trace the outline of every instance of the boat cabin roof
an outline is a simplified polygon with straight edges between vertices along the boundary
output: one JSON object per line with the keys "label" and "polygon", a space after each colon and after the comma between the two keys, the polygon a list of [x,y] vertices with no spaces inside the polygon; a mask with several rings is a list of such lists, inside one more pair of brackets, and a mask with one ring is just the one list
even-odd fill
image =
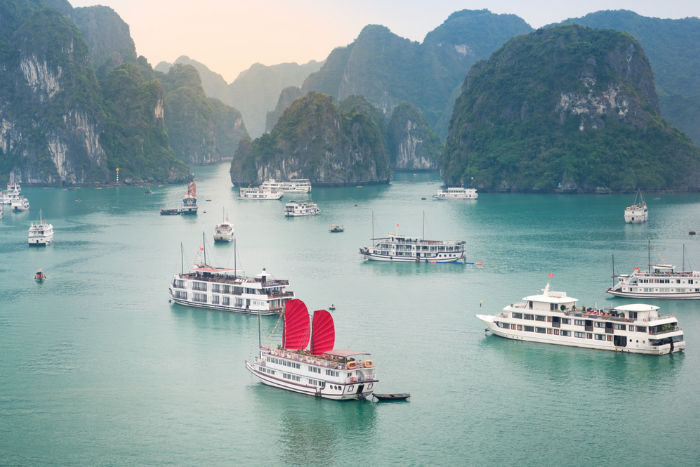
{"label": "boat cabin roof", "polygon": [[672,265],[658,265],[650,264],[649,266],[654,269],[657,270],[674,270],[676,266]]}
{"label": "boat cabin roof", "polygon": [[208,273],[212,274],[231,275],[240,275],[244,274],[244,270],[238,270],[231,268],[225,268],[203,267],[193,267],[190,272]]}
{"label": "boat cabin roof", "polygon": [[349,350],[338,349],[325,352],[324,351],[324,355],[332,356],[336,357],[345,358],[352,356],[359,355],[371,355],[368,353],[359,351]]}
{"label": "boat cabin roof", "polygon": [[629,312],[644,312],[657,311],[660,307],[644,304],[632,304],[628,305],[624,305],[613,308],[618,311]]}
{"label": "boat cabin roof", "polygon": [[558,304],[569,303],[578,301],[577,299],[572,297],[567,297],[564,292],[562,296],[556,296],[548,295],[550,296],[542,295],[535,295],[522,298],[525,301],[529,301],[547,303],[554,303]]}

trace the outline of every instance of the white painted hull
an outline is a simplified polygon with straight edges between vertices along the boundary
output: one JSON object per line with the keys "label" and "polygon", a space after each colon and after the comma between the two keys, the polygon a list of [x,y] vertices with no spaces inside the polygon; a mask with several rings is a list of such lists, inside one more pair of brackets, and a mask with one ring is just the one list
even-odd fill
{"label": "white painted hull", "polygon": [[367,253],[361,252],[365,260],[389,262],[427,263],[452,263],[465,258],[462,256],[451,258],[421,258],[418,260],[414,257],[403,257],[384,255],[378,255],[371,253]]}
{"label": "white painted hull", "polygon": [[268,316],[277,315],[276,312],[269,310],[265,310],[245,308],[215,304],[196,302],[182,299],[174,297],[171,292],[171,299],[176,303],[180,305],[198,308],[232,312],[246,314]]}
{"label": "white painted hull", "polygon": [[628,292],[624,292],[610,288],[606,292],[612,295],[623,298],[648,299],[662,299],[685,300],[695,300],[700,299],[700,292],[672,292],[666,293],[650,292],[644,293]]}
{"label": "white painted hull", "polygon": [[474,194],[473,196],[467,196],[455,195],[449,196],[437,195],[433,195],[433,198],[437,199],[448,200],[474,200],[478,198],[478,194]]}
{"label": "white painted hull", "polygon": [[[263,373],[257,370],[253,364],[246,362],[246,368],[264,384],[274,387],[302,394],[334,400],[355,400],[369,397],[375,391],[378,380],[363,383],[343,384],[333,384],[334,387],[338,387],[340,389],[331,389],[331,385],[327,384],[323,387],[312,386],[294,382]],[[356,393],[362,386],[362,394]]]}
{"label": "white painted hull", "polygon": [[645,223],[648,219],[648,211],[625,211],[624,216],[626,223]]}
{"label": "white painted hull", "polygon": [[45,246],[51,244],[53,240],[53,234],[52,234],[48,236],[36,237],[29,237],[28,240],[28,244],[31,246]]}
{"label": "white painted hull", "polygon": [[233,232],[228,233],[214,234],[214,241],[217,242],[232,242],[234,236]]}
{"label": "white painted hull", "polygon": [[285,216],[288,217],[294,217],[311,216],[319,214],[321,212],[320,208],[315,210],[310,210],[306,212],[285,212]]}
{"label": "white painted hull", "polygon": [[[477,315],[477,318],[481,320],[493,334],[504,338],[532,342],[559,345],[592,349],[614,351],[652,355],[663,355],[671,353],[671,345],[669,344],[654,347],[650,346],[641,346],[637,343],[622,347],[615,346],[613,342],[582,338],[558,336],[551,334],[541,334],[510,329],[510,331],[499,327],[495,324],[493,316],[483,315]],[[685,341],[674,343],[673,353],[682,352],[685,348]]]}

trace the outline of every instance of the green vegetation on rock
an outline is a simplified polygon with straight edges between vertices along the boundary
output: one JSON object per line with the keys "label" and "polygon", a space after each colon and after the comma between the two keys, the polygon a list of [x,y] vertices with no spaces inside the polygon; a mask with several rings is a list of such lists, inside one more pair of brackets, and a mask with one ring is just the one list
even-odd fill
{"label": "green vegetation on rock", "polygon": [[259,183],[270,177],[281,179],[295,178],[309,178],[312,184],[319,186],[338,186],[389,182],[390,176],[389,158],[381,127],[377,124],[374,106],[360,98],[340,105],[343,111],[334,105],[332,96],[312,92],[295,101],[287,108],[270,134],[265,134],[254,140],[247,138],[241,141],[231,166],[231,179],[234,184],[243,185]]}
{"label": "green vegetation on rock", "polygon": [[642,47],[627,33],[568,25],[538,31],[512,39],[487,60],[477,63],[465,78],[462,93],[456,101],[446,146],[440,160],[443,179],[450,185],[464,184],[500,191],[556,191],[560,183],[563,192],[646,189],[680,190],[700,188],[700,151],[687,136],[661,118],[651,68]]}
{"label": "green vegetation on rock", "polygon": [[105,101],[106,119],[105,131],[100,138],[100,143],[108,155],[107,159],[111,178],[116,174],[115,168],[119,168],[122,179],[137,177],[144,179],[167,180],[172,182],[185,180],[189,173],[187,166],[173,156],[164,126],[164,94],[161,84],[155,80],[146,82],[137,66],[133,64],[124,64],[113,69],[101,84]]}

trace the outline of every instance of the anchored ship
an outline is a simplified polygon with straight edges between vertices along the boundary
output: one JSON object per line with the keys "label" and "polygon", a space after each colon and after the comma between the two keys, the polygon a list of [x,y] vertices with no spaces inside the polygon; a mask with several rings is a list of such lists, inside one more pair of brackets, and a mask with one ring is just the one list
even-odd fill
{"label": "anchored ship", "polygon": [[187,273],[175,274],[169,290],[171,300],[181,305],[202,308],[251,314],[268,315],[281,314],[287,301],[294,298],[294,293],[285,289],[289,286],[289,280],[277,280],[265,269],[259,274],[254,277],[246,277],[244,271],[230,268],[220,268],[211,266],[206,263],[206,244],[200,251],[203,255],[199,254],[195,263]]}
{"label": "anchored ship", "polygon": [[315,215],[321,212],[316,203],[311,202],[301,201],[293,201],[286,204],[285,209],[285,216],[289,217],[308,216]]}
{"label": "anchored ship", "polygon": [[240,188],[239,195],[241,199],[264,200],[280,200],[283,196],[283,191],[280,189],[271,190],[273,189],[253,188]]}
{"label": "anchored ship", "polygon": [[477,190],[473,188],[455,187],[449,188],[449,186],[447,190],[439,190],[436,195],[433,195],[433,198],[440,199],[456,200],[463,199],[474,199],[478,198]]}
{"label": "anchored ship", "polygon": [[605,309],[587,308],[576,306],[577,299],[567,296],[565,292],[550,291],[548,283],[541,294],[525,297],[523,301],[506,307],[498,315],[476,315],[486,325],[486,329],[501,337],[518,340],[595,349],[655,355],[661,355],[683,351],[685,347],[684,335],[674,315],[662,315],[658,313],[659,307],[645,304],[634,304]]}
{"label": "anchored ship", "polygon": [[633,205],[626,207],[624,214],[624,218],[626,223],[642,223],[648,221],[648,209],[642,197],[640,189],[635,197]]}
{"label": "anchored ship", "polygon": [[180,210],[181,214],[197,214],[198,209],[196,197],[196,186],[195,182],[190,182],[188,189],[182,201],[182,206]]}
{"label": "anchored ship", "polygon": [[285,193],[307,193],[311,191],[311,185],[309,179],[291,179],[288,181],[278,181],[274,179],[270,179],[263,182],[260,186],[261,190],[282,191]]}
{"label": "anchored ship", "polygon": [[303,301],[296,299],[287,302],[282,318],[284,321],[282,343],[278,348],[266,347],[259,340],[259,353],[254,362],[245,362],[246,368],[264,384],[275,387],[303,394],[336,400],[364,399],[373,393],[378,382],[376,370],[368,352],[349,350],[334,350],[335,338],[335,329],[332,315],[326,310],[314,310],[312,326],[307,308]]}
{"label": "anchored ship", "polygon": [[52,243],[54,235],[52,224],[48,224],[43,218],[42,220],[43,214],[41,208],[40,210],[39,217],[36,223],[32,223],[28,232],[28,244],[31,246],[44,246]]}

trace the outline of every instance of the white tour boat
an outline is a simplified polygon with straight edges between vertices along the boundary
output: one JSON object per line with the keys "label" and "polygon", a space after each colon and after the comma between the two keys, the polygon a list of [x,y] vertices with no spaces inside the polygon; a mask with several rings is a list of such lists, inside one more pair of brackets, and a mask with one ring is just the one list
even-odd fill
{"label": "white tour boat", "polygon": [[439,190],[436,195],[433,195],[433,198],[440,199],[453,199],[457,200],[462,199],[474,199],[478,198],[477,190],[473,188],[455,187],[449,188],[446,190]]}
{"label": "white tour boat", "polygon": [[11,205],[13,200],[17,200],[21,197],[19,192],[11,191],[2,191],[4,192],[0,192],[0,204],[7,205]]}
{"label": "white tour boat", "polygon": [[224,219],[222,223],[216,225],[215,229],[214,240],[216,242],[229,242],[233,241],[234,235],[234,230],[233,223],[224,217]]}
{"label": "white tour boat", "polygon": [[40,209],[39,218],[36,223],[32,223],[29,229],[28,236],[28,244],[31,246],[44,246],[52,243],[54,234],[52,224],[48,224],[42,217],[42,212]]}
{"label": "white tour boat", "polygon": [[30,207],[29,202],[22,194],[19,198],[15,199],[12,200],[11,206],[11,210],[14,212],[18,212],[25,211],[29,210]]}
{"label": "white tour boat", "polygon": [[175,274],[174,278],[169,289],[169,293],[172,300],[181,305],[235,312],[264,315],[273,315],[282,313],[287,300],[294,298],[294,293],[286,291],[289,281],[274,279],[265,269],[254,278],[245,277],[244,271],[227,268],[217,268],[209,265],[199,257],[188,273]]}
{"label": "white tour boat", "polygon": [[[643,271],[636,267],[631,275],[615,275],[613,263],[613,278],[619,281],[611,287],[606,292],[617,297],[651,299],[700,299],[700,271],[675,271],[675,266],[666,264],[658,265],[651,264],[650,257],[651,245],[648,243],[649,258],[648,271]],[[683,246],[683,269],[685,269],[685,246]]]}
{"label": "white tour boat", "polygon": [[290,217],[304,216],[308,216],[315,215],[321,212],[317,205],[310,201],[309,202],[303,201],[293,201],[286,204],[285,209],[285,216]]}
{"label": "white tour boat", "polygon": [[278,181],[274,179],[270,179],[263,182],[260,186],[261,190],[282,191],[286,193],[307,193],[311,191],[311,185],[309,179],[291,179],[288,181]]}
{"label": "white tour boat", "polygon": [[15,177],[14,173],[10,173],[10,180],[7,186],[7,191],[10,192],[14,192],[19,193],[21,192],[21,188],[19,184],[15,182]]}
{"label": "white tour boat", "polygon": [[660,355],[683,351],[685,347],[683,331],[678,325],[677,319],[671,315],[665,316],[657,314],[659,307],[643,304],[634,304],[605,309],[582,308],[576,306],[577,299],[566,296],[565,292],[550,291],[548,283],[542,294],[525,297],[523,302],[512,304],[504,308],[502,313],[495,315],[476,315],[486,325],[488,330],[499,336],[510,339],[604,350]]}
{"label": "white tour boat", "polygon": [[[638,191],[634,201],[633,205],[629,206],[625,209],[624,218],[626,223],[642,223],[648,221],[648,209],[642,197],[641,191]],[[640,198],[638,203],[637,198]]]}
{"label": "white tour boat", "polygon": [[283,191],[280,189],[273,190],[269,189],[257,188],[239,188],[239,195],[241,199],[264,200],[280,200],[283,196]]}
{"label": "white tour boat", "polygon": [[378,383],[376,369],[368,353],[354,350],[333,350],[335,343],[335,330],[332,315],[326,310],[313,311],[313,333],[307,306],[300,300],[295,299],[287,302],[283,318],[284,320],[282,343],[277,349],[265,347],[259,342],[259,353],[254,362],[245,362],[246,368],[264,384],[299,393],[328,399],[339,400],[365,399],[373,393]]}
{"label": "white tour boat", "polygon": [[196,197],[196,186],[195,182],[190,182],[188,189],[182,201],[182,206],[180,211],[182,215],[191,214],[197,214],[198,209]]}

